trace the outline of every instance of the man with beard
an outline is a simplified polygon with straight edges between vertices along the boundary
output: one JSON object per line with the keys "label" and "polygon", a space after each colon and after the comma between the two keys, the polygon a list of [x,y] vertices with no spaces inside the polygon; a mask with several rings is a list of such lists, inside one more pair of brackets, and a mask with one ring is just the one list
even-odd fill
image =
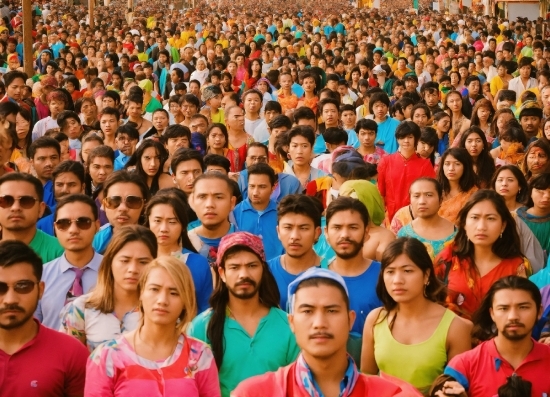
{"label": "man with beard", "polygon": [[235,232],[222,238],[218,248],[216,264],[216,288],[210,300],[212,308],[196,317],[191,324],[188,334],[210,344],[218,368],[222,397],[229,397],[230,393],[242,381],[253,376],[276,370],[294,361],[299,351],[295,338],[290,329],[286,313],[278,308],[279,302],[279,294],[276,283],[267,266],[262,239],[247,232]]}
{"label": "man with beard", "polygon": [[[532,383],[532,396],[547,396],[550,390],[550,378],[547,373],[550,365],[550,346],[532,340],[532,332],[541,314],[541,295],[537,286],[527,279],[516,276],[507,276],[494,283],[483,300],[473,320],[478,327],[473,337],[483,341],[476,348],[456,356],[451,360],[444,373],[451,376],[459,382],[446,382],[440,397],[452,396],[465,389],[470,397],[495,396],[500,386],[504,385],[510,376],[517,376]],[[446,388],[457,391],[454,393],[446,392]]]}
{"label": "man with beard", "polygon": [[349,351],[359,363],[360,348],[363,328],[366,317],[370,311],[382,305],[375,291],[377,282],[381,267],[381,263],[373,260],[363,258],[363,245],[368,239],[369,214],[365,205],[360,201],[354,198],[342,196],[332,201],[328,206],[326,212],[326,222],[325,233],[329,244],[335,252],[336,257],[329,265],[329,269],[341,275],[345,281],[349,291],[350,307],[356,314],[357,318],[351,329]]}
{"label": "man with beard", "polygon": [[44,283],[40,281],[43,269],[42,259],[22,241],[0,241],[0,389],[2,395],[9,396],[83,396],[84,390],[86,364],[89,353],[87,348],[77,339],[42,326],[32,317],[44,290]]}

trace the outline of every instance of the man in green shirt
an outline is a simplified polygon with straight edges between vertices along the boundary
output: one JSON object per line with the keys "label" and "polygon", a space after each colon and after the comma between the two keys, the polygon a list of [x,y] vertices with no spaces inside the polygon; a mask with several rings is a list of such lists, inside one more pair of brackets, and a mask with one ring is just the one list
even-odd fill
{"label": "man in green shirt", "polygon": [[39,255],[44,264],[62,255],[64,251],[57,239],[37,229],[35,225],[46,209],[46,205],[43,201],[44,190],[40,180],[29,174],[12,172],[0,177],[0,225],[2,229],[0,241],[9,240],[17,240],[26,243]]}
{"label": "man in green shirt", "polygon": [[210,344],[218,367],[222,397],[228,397],[240,382],[253,376],[276,370],[293,362],[299,353],[295,338],[290,329],[286,313],[279,309],[279,292],[275,280],[267,267],[263,245],[261,238],[246,232],[235,232],[222,237],[218,250],[217,261],[217,286],[210,300],[212,308],[202,313],[194,319],[188,332],[189,335]]}

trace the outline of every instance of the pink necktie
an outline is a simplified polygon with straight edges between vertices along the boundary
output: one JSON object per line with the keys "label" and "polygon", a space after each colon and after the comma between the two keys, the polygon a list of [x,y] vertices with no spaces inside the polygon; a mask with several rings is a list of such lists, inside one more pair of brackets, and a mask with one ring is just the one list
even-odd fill
{"label": "pink necktie", "polygon": [[70,290],[68,291],[69,297],[75,298],[80,296],[83,294],[82,279],[83,274],[85,269],[82,269],[74,267],[70,269],[75,272],[75,279]]}

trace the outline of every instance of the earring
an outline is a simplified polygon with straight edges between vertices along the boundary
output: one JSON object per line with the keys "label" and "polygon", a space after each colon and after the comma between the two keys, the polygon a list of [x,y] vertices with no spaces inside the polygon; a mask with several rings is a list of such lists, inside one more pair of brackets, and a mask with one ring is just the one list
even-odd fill
{"label": "earring", "polygon": [[502,238],[502,234],[503,235],[501,231],[500,238]]}
{"label": "earring", "polygon": [[426,290],[427,290],[427,286],[429,285],[429,281],[424,285],[424,289],[423,294],[425,298],[428,298]]}

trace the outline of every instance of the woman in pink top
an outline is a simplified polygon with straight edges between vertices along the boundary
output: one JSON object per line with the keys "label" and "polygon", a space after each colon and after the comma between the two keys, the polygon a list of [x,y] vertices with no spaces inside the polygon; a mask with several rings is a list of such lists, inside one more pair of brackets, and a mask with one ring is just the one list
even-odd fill
{"label": "woman in pink top", "polygon": [[164,256],[153,260],[139,282],[141,322],[137,330],[127,333],[116,339],[100,345],[92,354],[88,361],[84,396],[89,397],[142,397],[178,396],[195,397],[220,397],[220,391],[217,368],[211,350],[205,343],[185,335],[185,329],[196,314],[196,303],[193,282],[189,269],[176,258]]}

